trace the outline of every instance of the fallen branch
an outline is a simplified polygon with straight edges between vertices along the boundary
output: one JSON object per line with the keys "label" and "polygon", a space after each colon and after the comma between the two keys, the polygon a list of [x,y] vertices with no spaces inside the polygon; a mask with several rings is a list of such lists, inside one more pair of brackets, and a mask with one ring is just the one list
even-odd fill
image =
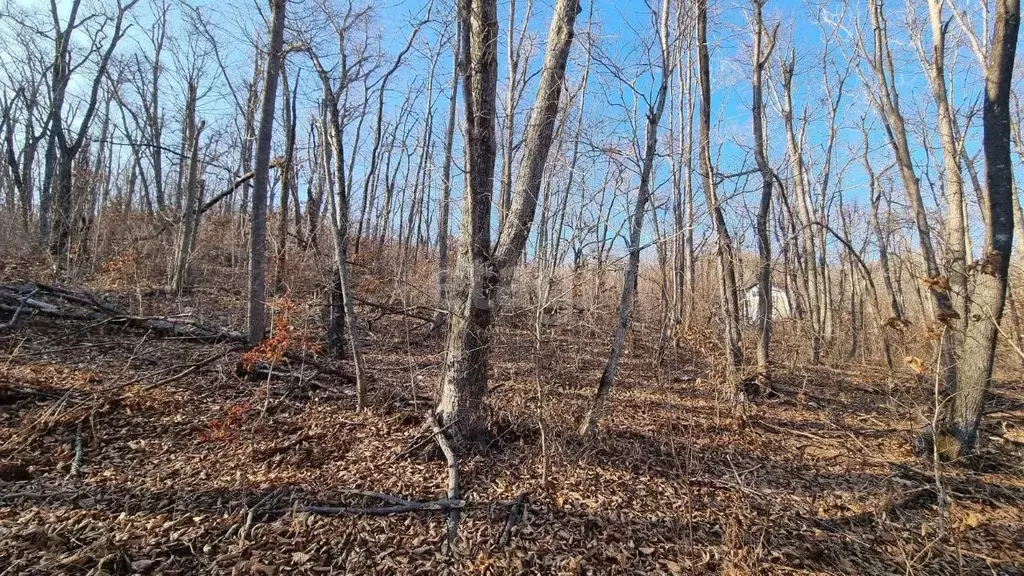
{"label": "fallen branch", "polygon": [[499,545],[505,547],[509,546],[511,539],[512,530],[521,521],[526,509],[526,500],[528,493],[524,492],[519,494],[511,506],[509,511],[508,518],[498,540]]}
{"label": "fallen branch", "polygon": [[385,516],[414,512],[444,511],[450,514],[456,514],[466,504],[460,500],[445,499],[425,502],[410,502],[391,506],[374,508],[347,507],[313,506],[299,507],[273,511],[282,513],[295,512],[329,516],[348,515]]}
{"label": "fallen branch", "polygon": [[264,461],[290,450],[309,440],[319,439],[320,435],[309,435],[302,431],[298,436],[287,442],[281,445],[273,446],[265,450],[254,452],[253,457],[255,461]]}
{"label": "fallen branch", "polygon": [[311,366],[320,372],[330,374],[339,377],[347,383],[355,383],[352,375],[327,365],[306,354],[294,351],[286,351],[285,356],[288,360]]}
{"label": "fallen branch", "polygon": [[0,325],[0,329],[4,329],[13,327],[16,323],[22,311],[24,310],[26,302],[32,298],[38,290],[33,290],[29,295],[23,298],[21,303],[15,310],[12,315],[10,320],[4,324]]}
{"label": "fallen branch", "polygon": [[182,371],[159,381],[145,385],[141,390],[148,391],[163,386],[185,377],[206,366],[226,356],[232,352],[236,352],[242,349],[238,347],[233,347],[217,353],[197,362],[181,365],[174,365],[151,372],[128,381],[124,383],[116,383],[106,388],[104,391],[109,391],[126,388],[130,386],[177,369],[183,369]]}
{"label": "fallen branch", "polygon": [[144,391],[150,391],[168,384],[183,378],[216,361],[226,356],[235,349],[229,349],[229,350],[218,353],[200,361],[190,365],[184,370],[176,374],[169,377],[145,386],[141,389]]}
{"label": "fallen branch", "polygon": [[782,434],[793,434],[805,437],[823,443],[828,443],[836,439],[829,439],[818,435],[803,431],[794,429],[785,429],[759,420],[755,420],[754,423],[770,431]]}
{"label": "fallen branch", "polygon": [[284,493],[285,487],[278,487],[267,494],[257,502],[254,506],[250,507],[246,513],[244,523],[239,531],[239,540],[245,540],[251,533],[251,528],[254,521],[257,521],[256,516],[260,509],[273,503],[276,503],[277,499]]}
{"label": "fallen branch", "polygon": [[[411,454],[421,448],[434,439],[435,432],[429,426],[429,422],[424,426],[426,429],[426,434],[418,435],[411,444],[400,452],[394,455],[391,459],[392,462],[397,461]],[[454,420],[439,429],[443,432],[450,428],[458,420]]]}
{"label": "fallen branch", "polygon": [[75,449],[75,453],[69,470],[68,478],[78,477],[81,475],[82,471],[84,456],[84,449],[82,439],[82,426],[80,420],[76,428]]}
{"label": "fallen branch", "polygon": [[250,171],[236,180],[229,188],[217,195],[201,206],[197,212],[198,215],[202,215],[213,207],[219,202],[231,194],[236,190],[255,176],[255,171]]}
{"label": "fallen branch", "polygon": [[381,312],[373,319],[376,320],[388,315],[400,315],[430,323],[434,322],[434,319],[415,313],[417,311],[439,312],[440,310],[433,308],[422,306],[413,306],[403,309],[397,309],[381,304],[356,297],[355,301],[360,304],[379,310]]}
{"label": "fallen branch", "polygon": [[21,284],[0,285],[0,310],[16,312],[22,307],[36,314],[67,320],[90,321],[147,329],[159,334],[209,342],[228,340],[233,341],[245,341],[245,336],[240,333],[206,325],[194,320],[173,317],[151,316],[133,316],[103,303],[94,295],[85,291],[73,291],[59,287],[32,282]]}
{"label": "fallen branch", "polygon": [[[433,412],[429,410],[425,416],[444,455],[448,464],[448,500],[453,501],[459,500],[459,462],[457,456],[445,436]],[[449,512],[447,525],[448,541],[453,544],[458,538],[458,528],[460,517],[460,508],[452,508]]]}

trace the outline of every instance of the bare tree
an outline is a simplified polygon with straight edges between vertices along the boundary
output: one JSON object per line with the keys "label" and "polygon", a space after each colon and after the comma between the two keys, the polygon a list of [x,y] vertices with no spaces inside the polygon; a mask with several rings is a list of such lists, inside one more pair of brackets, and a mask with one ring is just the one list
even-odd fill
{"label": "bare tree", "polygon": [[727,352],[728,384],[731,393],[735,392],[734,387],[738,380],[737,372],[743,361],[743,352],[741,346],[740,322],[733,242],[726,223],[722,205],[717,193],[711,157],[710,128],[711,106],[711,89],[710,66],[707,38],[707,0],[697,0],[696,20],[699,78],[701,100],[699,130],[700,170],[706,201],[718,242],[717,254],[719,267],[719,291],[723,309],[723,333],[724,345]]}
{"label": "bare tree", "polygon": [[347,259],[350,239],[349,226],[351,181],[346,175],[344,102],[354,81],[365,79],[371,72],[365,46],[350,46],[350,38],[353,28],[361,23],[369,14],[369,8],[353,11],[351,7],[341,16],[328,12],[324,12],[331,22],[337,46],[341,48],[336,67],[329,69],[311,45],[308,52],[321,83],[323,97],[322,114],[322,132],[324,136],[324,173],[328,180],[327,192],[333,240],[336,278],[333,297],[337,299],[332,307],[342,313],[333,315],[330,334],[340,336],[337,324],[342,324],[346,328],[356,377],[357,409],[364,410],[367,400],[367,384],[361,348],[361,333],[355,311],[355,302]]}
{"label": "bare tree", "polygon": [[[56,0],[50,0],[50,9],[55,38],[55,50],[50,79],[50,116],[48,121],[51,131],[51,143],[48,147],[46,161],[53,200],[53,231],[49,236],[51,253],[55,259],[55,265],[60,268],[62,260],[70,256],[73,215],[73,168],[76,157],[85,144],[96,109],[100,88],[106,77],[106,71],[114,51],[128,29],[123,19],[139,0],[131,0],[127,3],[117,2],[113,15],[97,13],[80,17],[81,0],[73,0],[66,22],[62,25]],[[64,114],[68,88],[73,75],[85,64],[95,59],[96,67],[85,102],[84,111],[78,119],[76,132],[67,126]],[[112,24],[109,40],[102,34],[93,31],[95,35],[84,56],[78,62],[73,61],[72,37],[87,24],[100,21],[99,31]]]}
{"label": "bare tree", "polygon": [[636,289],[641,249],[641,237],[644,217],[652,191],[651,182],[657,150],[659,125],[664,111],[674,66],[678,59],[675,53],[677,43],[670,34],[670,0],[662,0],[660,8],[652,17],[656,25],[660,52],[659,81],[656,94],[649,103],[645,115],[644,143],[638,187],[638,195],[631,219],[629,241],[629,255],[624,276],[620,299],[617,321],[610,353],[601,377],[596,394],[588,411],[584,416],[579,427],[579,435],[590,435],[594,433],[602,416],[613,385],[622,351]]}
{"label": "bare tree", "polygon": [[754,36],[752,90],[752,124],[755,160],[762,179],[762,188],[756,223],[757,242],[759,255],[757,324],[759,332],[757,355],[759,384],[767,386],[770,381],[770,366],[769,351],[771,338],[772,318],[774,311],[772,300],[772,266],[771,243],[769,232],[769,217],[774,184],[777,178],[767,160],[764,133],[764,121],[762,77],[774,47],[778,24],[766,38],[762,13],[765,0],[753,0],[754,20]]}
{"label": "bare tree", "polygon": [[874,170],[869,157],[870,149],[869,133],[867,127],[862,125],[862,132],[864,140],[864,150],[862,156],[862,161],[868,178],[869,190],[869,201],[871,205],[870,223],[876,237],[879,266],[885,288],[889,310],[889,318],[883,321],[883,345],[886,362],[889,369],[893,369],[893,362],[890,347],[889,330],[903,330],[905,321],[903,310],[894,287],[889,256],[889,231],[881,225],[880,206],[883,201],[882,188],[879,182],[879,174]]}
{"label": "bare tree", "polygon": [[943,420],[944,431],[935,438],[936,447],[941,456],[947,459],[955,459],[970,453],[975,443],[984,405],[984,397],[992,376],[999,323],[1003,313],[1014,236],[1012,166],[1010,154],[1010,93],[1020,22],[1020,0],[997,0],[992,41],[985,69],[983,148],[985,156],[986,209],[990,216],[986,230],[983,256],[973,267],[975,287],[970,299],[968,323],[959,357],[958,378],[955,393],[945,403],[946,409]]}
{"label": "bare tree", "polygon": [[524,54],[524,45],[528,35],[527,28],[533,9],[533,0],[527,0],[525,13],[521,29],[516,31],[517,0],[509,0],[508,29],[506,43],[506,65],[508,72],[508,82],[504,99],[502,103],[504,110],[500,147],[502,154],[502,164],[500,180],[498,214],[499,226],[503,226],[511,207],[512,197],[512,176],[517,148],[515,141],[516,113],[526,87],[526,77],[528,68],[529,54]]}
{"label": "bare tree", "polygon": [[264,77],[264,88],[260,108],[260,122],[255,145],[255,173],[253,185],[249,281],[248,336],[250,344],[257,344],[263,339],[266,331],[266,258],[267,199],[270,175],[271,147],[276,106],[277,87],[284,56],[284,34],[287,0],[270,0],[271,12],[267,50],[267,60]]}
{"label": "bare tree", "polygon": [[495,288],[503,276],[507,277],[522,254],[533,222],[539,190],[552,138],[576,16],[580,10],[578,0],[558,0],[554,8],[536,101],[528,124],[524,149],[510,215],[503,224],[498,241],[492,250],[490,239],[491,201],[495,160],[495,110],[497,70],[496,46],[498,29],[495,0],[463,0],[462,9],[465,22],[462,39],[467,60],[464,84],[466,119],[467,183],[456,297],[458,308],[451,311],[445,372],[437,412],[444,425],[451,425],[456,442],[478,439],[486,428],[485,403],[490,329]]}
{"label": "bare tree", "polygon": [[462,66],[462,29],[465,25],[462,20],[460,9],[456,6],[454,33],[451,40],[453,59],[448,112],[444,146],[444,157],[442,162],[441,189],[438,220],[438,300],[440,308],[434,317],[434,330],[440,329],[447,321],[448,292],[449,252],[448,238],[450,227],[450,198],[452,183],[453,150],[457,113],[458,80]]}
{"label": "bare tree", "polygon": [[[952,319],[956,315],[938,263],[938,259],[932,243],[932,233],[908,142],[904,117],[900,108],[899,97],[894,84],[894,70],[882,0],[872,0],[870,11],[873,40],[870,54],[862,47],[875,78],[876,90],[869,91],[881,118],[889,144],[892,149],[913,214],[926,273],[930,280],[929,287],[937,318],[944,320]],[[957,368],[952,340],[946,337],[943,341],[942,362],[947,390],[955,385]]]}
{"label": "bare tree", "polygon": [[185,186],[185,198],[179,230],[179,235],[170,282],[170,289],[176,293],[182,292],[186,279],[187,269],[198,219],[199,200],[199,177],[201,161],[199,144],[204,122],[197,122],[196,106],[198,99],[198,89],[195,78],[189,78],[187,85],[184,137],[188,143],[187,178]]}
{"label": "bare tree", "polygon": [[[278,226],[278,239],[275,272],[274,289],[278,294],[285,291],[285,282],[284,278],[287,260],[287,249],[289,229],[289,201],[295,196],[295,209],[298,210],[295,157],[296,134],[296,113],[298,90],[302,74],[296,74],[294,89],[290,94],[286,68],[282,68],[281,78],[283,87],[282,100],[282,116],[285,135],[285,153],[280,167],[281,177],[281,195]],[[301,218],[297,215],[296,220],[297,224],[301,222]]]}
{"label": "bare tree", "polygon": [[399,68],[405,56],[412,47],[420,30],[429,19],[432,7],[432,1],[427,5],[427,11],[425,19],[414,26],[405,46],[398,54],[392,64],[384,73],[380,79],[377,94],[376,124],[373,143],[370,155],[370,165],[364,180],[361,209],[355,237],[354,249],[355,253],[359,252],[361,239],[363,235],[364,220],[366,220],[368,204],[370,196],[370,187],[378,168],[382,134],[384,107],[386,91],[389,81]]}

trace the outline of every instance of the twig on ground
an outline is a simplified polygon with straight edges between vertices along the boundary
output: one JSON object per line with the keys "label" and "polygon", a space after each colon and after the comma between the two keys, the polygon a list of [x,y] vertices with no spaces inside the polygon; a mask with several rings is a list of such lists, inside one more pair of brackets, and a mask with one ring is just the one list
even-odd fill
{"label": "twig on ground", "polygon": [[24,309],[26,304],[38,291],[38,289],[34,289],[30,294],[23,298],[21,302],[15,310],[10,320],[4,324],[0,325],[0,329],[12,328],[17,322],[21,313]]}
{"label": "twig on ground", "polygon": [[295,512],[329,516],[338,515],[353,515],[386,516],[412,512],[437,511],[446,511],[450,514],[456,513],[463,507],[464,501],[446,499],[426,502],[412,502],[385,507],[373,508],[321,506],[310,506],[276,510],[274,512],[284,513],[289,512]]}
{"label": "twig on ground", "polygon": [[82,439],[82,424],[79,420],[76,430],[76,434],[74,446],[75,453],[69,470],[68,478],[78,477],[82,475],[82,471],[84,456],[84,449]]}
{"label": "twig on ground", "polygon": [[526,500],[528,496],[528,492],[523,492],[518,495],[510,508],[506,523],[499,537],[498,542],[499,546],[507,547],[510,543],[513,528],[517,525],[525,514],[527,506]]}
{"label": "twig on ground", "polygon": [[184,370],[176,374],[156,382],[147,385],[142,388],[143,391],[149,391],[173,382],[185,377],[210,364],[226,356],[236,349],[230,349],[218,353],[192,364],[187,366]]}
{"label": "twig on ground", "polygon": [[[429,428],[429,423],[424,426],[426,430],[426,434],[420,434],[415,438],[411,444],[400,452],[394,455],[391,459],[392,462],[399,460],[409,455],[423,447],[434,439],[435,432]],[[441,427],[441,432],[447,431],[457,420],[453,421]]]}
{"label": "twig on ground", "polygon": [[[448,464],[448,499],[454,501],[459,499],[459,463],[458,458],[441,429],[433,411],[428,411],[426,415],[427,420],[444,455]],[[460,516],[460,508],[453,508],[449,511],[447,532],[449,544],[453,544],[457,541]]]}

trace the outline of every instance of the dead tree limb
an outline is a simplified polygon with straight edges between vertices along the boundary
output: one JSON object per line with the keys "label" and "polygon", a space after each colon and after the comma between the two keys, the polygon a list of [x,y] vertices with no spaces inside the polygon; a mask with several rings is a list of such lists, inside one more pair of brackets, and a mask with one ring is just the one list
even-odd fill
{"label": "dead tree limb", "polygon": [[[428,410],[426,417],[434,434],[436,440],[446,459],[448,466],[448,499],[452,501],[459,501],[459,463],[458,458],[448,441],[433,412]],[[453,545],[458,539],[458,528],[460,517],[460,508],[454,507],[449,510],[447,526],[448,530],[448,542]]]}
{"label": "dead tree limb", "polygon": [[251,180],[255,175],[255,171],[250,171],[239,178],[228,188],[202,205],[197,212],[198,215],[202,215],[247,182]]}
{"label": "dead tree limb", "polygon": [[25,303],[29,300],[36,294],[37,290],[33,290],[30,294],[23,298],[21,303],[14,311],[9,321],[1,325],[0,324],[0,329],[10,328],[14,326],[25,307]]}
{"label": "dead tree limb", "polygon": [[[394,455],[391,459],[392,462],[398,461],[424,447],[433,440],[436,433],[431,429],[428,421],[424,427],[426,434],[421,430],[410,444],[400,452]],[[444,432],[452,426],[457,420],[450,422],[441,427],[441,432]]]}
{"label": "dead tree limb", "polygon": [[226,356],[233,351],[237,351],[236,347],[222,352],[217,353],[190,365],[182,371],[178,373],[153,383],[147,385],[143,387],[143,391],[150,391],[168,384],[183,378],[216,361]]}
{"label": "dead tree limb", "polygon": [[76,429],[76,435],[74,445],[74,457],[71,463],[68,478],[79,477],[82,472],[84,456],[84,449],[82,439],[82,424],[80,420]]}
{"label": "dead tree limb", "polygon": [[523,492],[518,495],[511,505],[506,523],[499,537],[498,544],[503,547],[509,546],[513,529],[520,521],[523,517],[526,511],[528,492]]}
{"label": "dead tree limb", "polygon": [[91,293],[84,291],[75,291],[55,286],[31,282],[20,284],[0,285],[0,310],[15,312],[22,306],[34,314],[69,320],[90,321],[146,329],[161,335],[185,338],[206,342],[219,341],[244,341],[244,336],[238,332],[206,325],[198,321],[180,317],[146,316],[133,316],[104,303]]}
{"label": "dead tree limb", "polygon": [[464,503],[460,500],[445,499],[425,502],[409,502],[405,504],[374,508],[346,507],[316,506],[299,507],[295,508],[275,511],[283,513],[296,512],[329,516],[350,515],[386,516],[412,512],[448,511],[450,515],[458,513]]}

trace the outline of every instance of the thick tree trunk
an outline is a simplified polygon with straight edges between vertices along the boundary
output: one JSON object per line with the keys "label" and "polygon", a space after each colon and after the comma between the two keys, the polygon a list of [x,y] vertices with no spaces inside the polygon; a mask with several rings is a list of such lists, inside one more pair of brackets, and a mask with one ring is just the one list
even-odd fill
{"label": "thick tree trunk", "polygon": [[467,164],[466,185],[457,277],[453,295],[455,304],[450,315],[445,374],[437,409],[442,425],[450,426],[456,443],[478,440],[487,428],[486,400],[489,342],[489,329],[492,319],[490,298],[496,278],[490,255],[490,221],[496,151],[495,132],[498,20],[495,0],[461,0],[464,23],[461,42],[466,55],[464,82],[466,125],[465,143]]}
{"label": "thick tree trunk", "polygon": [[60,261],[70,257],[73,202],[73,170],[74,156],[67,152],[61,151],[57,153],[57,159],[51,186],[53,203],[53,221],[50,236],[50,251],[59,269],[62,265]]}
{"label": "thick tree trunk", "polygon": [[270,0],[271,6],[270,36],[269,40],[263,92],[260,110],[260,119],[255,148],[255,172],[252,195],[251,239],[249,270],[249,301],[248,305],[249,321],[248,338],[250,344],[258,344],[264,337],[266,330],[266,265],[267,199],[269,183],[270,160],[278,82],[283,59],[284,32],[287,0]]}
{"label": "thick tree trunk", "polygon": [[520,258],[534,218],[538,194],[552,137],[576,15],[579,11],[578,0],[558,0],[555,6],[536,101],[527,131],[521,167],[511,210],[502,227],[497,245],[492,249],[490,239],[491,202],[496,155],[495,130],[498,22],[495,0],[463,0],[463,16],[467,19],[462,41],[468,59],[464,83],[466,116],[467,186],[456,298],[459,307],[452,310],[448,338],[446,371],[437,410],[442,422],[453,426],[452,436],[458,441],[478,439],[486,428],[486,396],[490,325],[493,319],[494,290],[502,274],[509,274]]}
{"label": "thick tree trunk", "polygon": [[975,289],[970,302],[970,318],[960,357],[957,388],[948,409],[944,424],[946,434],[937,439],[940,454],[947,459],[959,458],[971,452],[977,437],[977,431],[983,411],[984,397],[992,376],[999,323],[1003,312],[1014,235],[1012,165],[1010,157],[1010,128],[1009,101],[1020,20],[1020,0],[997,0],[996,5],[993,40],[986,73],[983,144],[985,156],[986,206],[991,218],[986,234],[984,256],[975,265]]}

